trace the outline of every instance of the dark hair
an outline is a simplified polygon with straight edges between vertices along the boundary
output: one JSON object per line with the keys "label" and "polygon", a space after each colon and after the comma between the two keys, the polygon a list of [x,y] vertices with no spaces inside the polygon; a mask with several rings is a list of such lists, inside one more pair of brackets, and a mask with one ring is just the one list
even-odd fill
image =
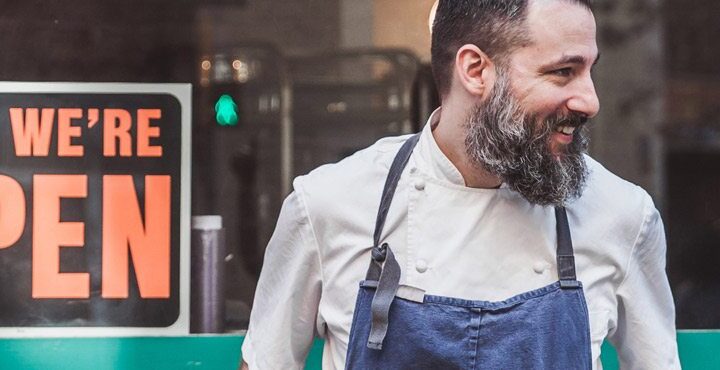
{"label": "dark hair", "polygon": [[[528,0],[440,0],[437,9],[433,25],[431,52],[433,73],[440,96],[444,98],[449,93],[452,76],[452,69],[458,49],[464,44],[473,44],[477,46],[498,64],[503,64],[507,56],[515,49],[531,42],[525,23],[527,12]],[[590,7],[593,0],[571,0],[576,3]]]}

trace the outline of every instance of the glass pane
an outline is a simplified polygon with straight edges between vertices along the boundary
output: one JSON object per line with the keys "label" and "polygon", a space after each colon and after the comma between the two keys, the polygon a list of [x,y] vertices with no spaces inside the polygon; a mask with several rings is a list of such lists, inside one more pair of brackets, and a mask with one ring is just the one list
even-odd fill
{"label": "glass pane", "polygon": [[[315,0],[285,1],[251,0],[83,0],[5,1],[0,16],[0,81],[32,81],[190,83],[193,88],[193,162],[192,215],[221,214],[226,232],[225,330],[246,330],[266,245],[271,237],[282,202],[291,190],[292,179],[326,163],[335,162],[384,137],[420,131],[439,102],[430,66],[430,37],[428,19],[433,0]],[[716,16],[720,2],[700,0],[691,6],[680,0],[663,2],[626,0],[597,2],[598,40],[602,58],[593,76],[602,108],[592,127],[591,155],[612,171],[648,190],[663,215],[668,238],[668,273],[676,301],[678,328],[720,328],[720,270],[713,268],[720,260],[720,123],[717,118],[720,107],[720,53],[715,45],[720,29]],[[0,266],[6,261],[0,248]]]}

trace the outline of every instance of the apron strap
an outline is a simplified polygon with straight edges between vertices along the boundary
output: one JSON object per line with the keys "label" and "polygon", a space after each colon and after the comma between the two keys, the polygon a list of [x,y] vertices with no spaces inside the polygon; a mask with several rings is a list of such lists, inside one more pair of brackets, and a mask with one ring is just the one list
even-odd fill
{"label": "apron strap", "polygon": [[386,251],[380,244],[381,235],[393,197],[402,173],[408,162],[413,150],[419,139],[420,135],[419,132],[406,140],[396,155],[390,168],[382,193],[381,200],[376,219],[376,223],[373,238],[372,260],[366,276],[366,280],[376,281],[380,278],[382,267],[382,263],[385,259]]}
{"label": "apron strap", "polygon": [[564,207],[555,207],[557,241],[557,267],[560,284],[562,289],[573,288],[578,288],[579,284],[576,278],[576,272],[573,247],[566,210]]}
{"label": "apron strap", "polygon": [[389,320],[389,309],[398,289],[401,271],[400,267],[390,247],[385,243],[383,245],[387,253],[384,267],[381,274],[371,305],[371,327],[368,339],[367,347],[371,349],[381,350],[383,341],[387,333]]}
{"label": "apron strap", "polygon": [[382,344],[387,332],[390,306],[398,290],[401,271],[400,267],[391,249],[387,243],[380,244],[381,233],[396,189],[402,173],[408,162],[414,148],[418,141],[420,134],[418,133],[406,140],[395,157],[391,166],[385,183],[377,216],[374,234],[374,242],[372,252],[372,260],[365,280],[379,281],[371,305],[371,328],[367,344],[368,348],[378,350],[382,349]]}

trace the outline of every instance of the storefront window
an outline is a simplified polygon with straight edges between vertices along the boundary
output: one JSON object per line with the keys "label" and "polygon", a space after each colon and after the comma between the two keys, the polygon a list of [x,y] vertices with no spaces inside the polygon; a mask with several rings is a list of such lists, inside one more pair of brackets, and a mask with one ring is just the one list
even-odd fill
{"label": "storefront window", "polygon": [[[251,0],[104,0],[46,1],[33,0],[4,3],[0,18],[0,81],[192,83],[192,214],[221,214],[227,237],[225,327],[227,331],[246,329],[265,248],[271,236],[282,202],[292,189],[292,179],[324,163],[335,162],[385,136],[418,132],[439,103],[430,68],[430,37],[428,19],[434,0],[309,0],[287,1]],[[691,6],[679,0],[657,1],[597,1],[598,41],[602,56],[594,76],[602,111],[592,125],[591,154],[610,170],[648,190],[663,215],[668,239],[668,271],[677,307],[678,329],[720,329],[720,274],[715,266],[720,260],[720,141],[720,128],[716,117],[720,109],[720,70],[715,43],[720,25],[713,17],[720,3],[704,0]]]}

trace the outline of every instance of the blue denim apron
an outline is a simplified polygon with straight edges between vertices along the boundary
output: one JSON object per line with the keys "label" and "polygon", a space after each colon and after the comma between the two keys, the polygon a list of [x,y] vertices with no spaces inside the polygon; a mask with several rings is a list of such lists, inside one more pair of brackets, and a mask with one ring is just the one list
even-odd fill
{"label": "blue denim apron", "polygon": [[390,205],[401,174],[420,135],[414,135],[404,143],[394,160],[385,184],[376,222],[371,264],[365,280],[361,282],[355,308],[346,361],[346,369],[478,369],[501,370],[530,369],[592,369],[591,350],[587,308],[581,283],[576,279],[573,249],[565,208],[555,208],[557,236],[557,260],[559,281],[544,287],[517,295],[506,300],[497,302],[468,300],[425,294],[421,302],[396,297],[399,286],[400,267],[389,245],[379,241]]}

